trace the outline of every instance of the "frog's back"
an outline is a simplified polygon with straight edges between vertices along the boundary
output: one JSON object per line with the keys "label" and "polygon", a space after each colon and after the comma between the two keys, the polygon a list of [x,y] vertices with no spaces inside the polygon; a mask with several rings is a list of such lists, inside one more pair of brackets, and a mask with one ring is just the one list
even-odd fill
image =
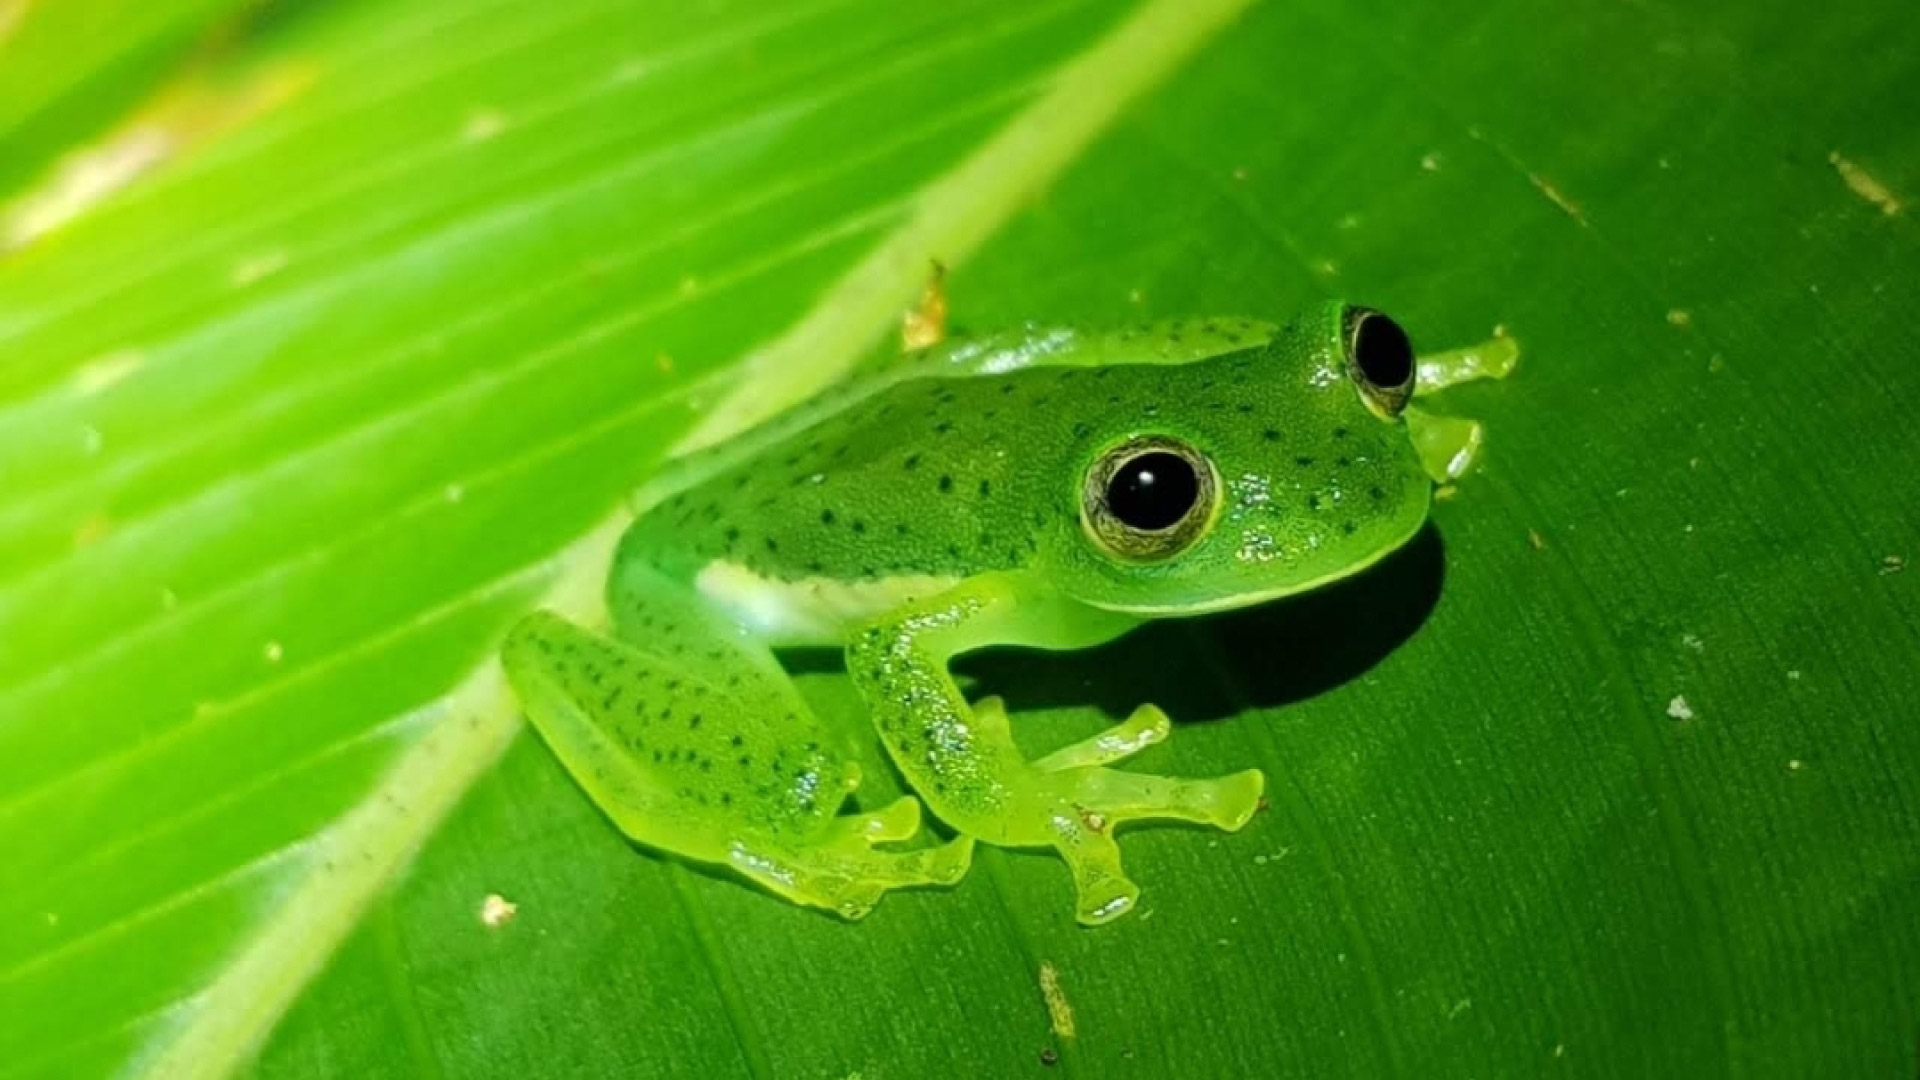
{"label": "frog's back", "polygon": [[1072,400],[1105,369],[1039,368],[991,377],[923,377],[897,383],[666,500],[637,521],[625,546],[690,579],[718,564],[765,582],[820,581],[866,583],[905,579],[956,580],[986,571],[1025,567],[1050,529],[1077,528],[1070,462],[1077,452]]}

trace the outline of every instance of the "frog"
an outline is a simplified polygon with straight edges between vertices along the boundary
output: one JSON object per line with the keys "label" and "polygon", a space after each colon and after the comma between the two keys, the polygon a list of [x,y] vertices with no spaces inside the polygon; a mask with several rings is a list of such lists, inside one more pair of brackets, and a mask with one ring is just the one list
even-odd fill
{"label": "frog", "polygon": [[[1115,767],[1171,736],[1170,717],[1149,702],[1090,737],[1030,758],[1017,747],[1003,698],[963,694],[949,663],[988,646],[1070,651],[1103,645],[1145,623],[1243,608],[1314,590],[1368,569],[1424,528],[1437,485],[1457,481],[1481,448],[1480,424],[1426,409],[1415,400],[1470,379],[1505,377],[1518,354],[1510,339],[1420,358],[1400,324],[1374,308],[1328,301],[1284,323],[1235,318],[1174,320],[1105,330],[1040,324],[940,341],[848,380],[734,438],[679,459],[662,473],[619,542],[606,578],[606,626],[582,626],[548,610],[529,613],[503,639],[500,661],[527,718],[575,781],[623,834],[644,848],[733,872],[792,902],[859,920],[893,889],[957,884],[979,845],[1055,851],[1070,871],[1077,921],[1100,926],[1138,907],[1140,890],[1124,869],[1115,831],[1138,822],[1171,821],[1231,832],[1244,828],[1263,804],[1264,774],[1256,768],[1213,777],[1166,776]],[[907,794],[874,809],[860,806],[860,750],[804,700],[782,657],[821,646],[835,649]]]}

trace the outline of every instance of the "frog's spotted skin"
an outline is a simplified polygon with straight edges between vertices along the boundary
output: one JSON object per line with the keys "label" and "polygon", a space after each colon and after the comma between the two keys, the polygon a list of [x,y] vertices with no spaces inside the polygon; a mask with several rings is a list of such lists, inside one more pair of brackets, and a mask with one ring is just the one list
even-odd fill
{"label": "frog's spotted skin", "polygon": [[[1166,737],[1166,719],[1149,706],[1104,736],[1030,762],[1018,753],[997,699],[967,703],[945,670],[951,655],[992,643],[1070,649],[1106,641],[1148,618],[1236,607],[1313,587],[1364,567],[1405,541],[1425,519],[1432,487],[1421,457],[1398,414],[1407,393],[1377,394],[1353,360],[1363,313],[1337,305],[1283,330],[1245,321],[1194,322],[1103,334],[1041,329],[952,344],[804,406],[690,463],[691,479],[637,520],[623,540],[608,591],[616,635],[601,639],[548,616],[533,616],[509,638],[504,660],[530,716],[572,772],[627,833],[652,846],[733,867],[793,900],[860,915],[888,888],[958,880],[974,842],[1055,848],[1073,869],[1081,921],[1099,923],[1129,910],[1138,891],[1122,872],[1113,827],[1130,820],[1167,817],[1237,830],[1259,804],[1260,773],[1184,781],[1116,770],[1109,765]],[[874,816],[834,816],[859,779],[851,757],[808,712],[769,648],[789,644],[846,644],[849,671],[871,709],[878,734],[911,787],[961,839],[902,853],[871,846],[915,834],[919,804],[910,799]],[[1098,484],[1144,440],[1190,454],[1206,504],[1184,519],[1177,554],[1143,557],[1103,547],[1090,525]]]}

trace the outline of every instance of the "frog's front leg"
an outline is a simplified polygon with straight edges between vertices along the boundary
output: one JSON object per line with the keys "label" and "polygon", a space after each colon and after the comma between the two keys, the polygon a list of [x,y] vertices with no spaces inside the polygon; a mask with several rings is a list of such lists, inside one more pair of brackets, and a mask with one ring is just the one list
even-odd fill
{"label": "frog's front leg", "polygon": [[1139,890],[1124,874],[1113,830],[1123,822],[1148,819],[1185,820],[1237,831],[1258,807],[1264,777],[1256,770],[1209,779],[1178,779],[1118,771],[1105,766],[1166,737],[1165,717],[1149,705],[1116,730],[1028,763],[1014,745],[1005,710],[995,698],[970,707],[947,672],[951,656],[995,643],[1071,650],[1108,641],[1136,624],[1130,617],[1079,605],[1013,574],[989,574],[879,619],[856,631],[848,648],[849,670],[871,708],[882,740],[908,780],[935,813],[963,833],[997,845],[1018,847],[1053,846],[1068,862],[1076,884],[1078,918],[1091,926],[1130,911]]}
{"label": "frog's front leg", "polygon": [[[1416,450],[1431,480],[1444,484],[1458,479],[1471,468],[1483,449],[1484,427],[1476,420],[1440,414],[1414,404],[1404,412]],[[1419,358],[1413,398],[1424,401],[1440,391],[1463,383],[1488,379],[1504,379],[1513,373],[1519,358],[1519,345],[1513,338],[1500,334],[1479,345],[1426,355]]]}

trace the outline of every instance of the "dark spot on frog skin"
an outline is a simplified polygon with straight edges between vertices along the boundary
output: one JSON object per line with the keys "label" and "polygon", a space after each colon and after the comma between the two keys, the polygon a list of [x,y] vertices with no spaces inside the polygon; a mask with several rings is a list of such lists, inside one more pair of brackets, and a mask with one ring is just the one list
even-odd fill
{"label": "dark spot on frog skin", "polygon": [[949,475],[942,475],[938,481],[938,489],[942,494],[951,493],[953,486],[953,478]]}

